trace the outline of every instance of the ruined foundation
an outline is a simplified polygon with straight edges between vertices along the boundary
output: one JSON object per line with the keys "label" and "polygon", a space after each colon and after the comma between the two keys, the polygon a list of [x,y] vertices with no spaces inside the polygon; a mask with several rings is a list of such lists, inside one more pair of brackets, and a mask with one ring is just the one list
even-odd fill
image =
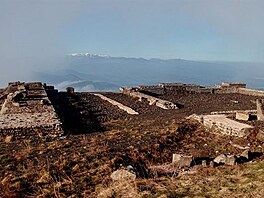
{"label": "ruined foundation", "polygon": [[140,101],[143,101],[141,100],[146,99],[149,103],[149,105],[155,105],[163,109],[178,109],[178,107],[173,103],[169,101],[165,100],[149,95],[142,93],[135,89],[131,88],[121,88],[122,93],[126,94],[132,97],[136,98]]}
{"label": "ruined foundation", "polygon": [[9,83],[8,87],[3,91],[0,98],[2,102],[1,104],[0,117],[0,136],[12,136],[15,138],[24,138],[28,136],[46,136],[55,137],[63,134],[62,124],[57,115],[46,93],[44,86],[40,82],[30,83],[25,83],[15,82],[13,83]]}

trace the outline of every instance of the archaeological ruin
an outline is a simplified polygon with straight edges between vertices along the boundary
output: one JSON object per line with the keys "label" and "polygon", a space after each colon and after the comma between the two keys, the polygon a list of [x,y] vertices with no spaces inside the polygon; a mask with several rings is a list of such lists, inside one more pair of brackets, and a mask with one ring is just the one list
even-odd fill
{"label": "archaeological ruin", "polygon": [[[39,82],[10,82],[6,88],[0,90],[0,136],[5,136],[10,135],[23,138],[34,134],[41,137],[46,135],[54,137],[70,133],[88,133],[100,131],[104,131],[106,126],[104,123],[114,120],[140,119],[158,119],[161,123],[171,119],[176,119],[191,118],[197,120],[212,131],[222,134],[243,137],[253,132],[262,131],[262,122],[264,119],[263,107],[264,91],[247,89],[245,83],[222,83],[214,86],[206,87],[194,84],[172,83],[161,83],[157,85],[150,86],[124,87],[120,88],[120,92],[103,92],[99,93],[79,92],[75,92],[74,87],[69,87],[64,91],[58,91],[52,86],[48,86]],[[254,126],[254,120],[258,120],[258,127]]]}
{"label": "archaeological ruin", "polygon": [[55,137],[63,134],[62,128],[62,124],[51,103],[47,95],[45,88],[41,82],[24,83],[18,82],[12,82],[4,89],[2,89],[0,97],[0,136],[13,136],[17,138],[23,138],[35,135],[42,137],[47,135],[53,137]]}

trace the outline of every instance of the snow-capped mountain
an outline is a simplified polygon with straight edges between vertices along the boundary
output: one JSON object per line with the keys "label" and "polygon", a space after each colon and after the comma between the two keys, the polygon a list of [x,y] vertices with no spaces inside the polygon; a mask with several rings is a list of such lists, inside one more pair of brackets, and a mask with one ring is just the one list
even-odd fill
{"label": "snow-capped mountain", "polygon": [[80,57],[95,58],[110,58],[110,56],[106,55],[102,55],[87,53],[71,53],[73,54],[68,54],[68,56],[75,57]]}
{"label": "snow-capped mountain", "polygon": [[263,89],[264,79],[262,75],[264,72],[264,64],[260,63],[223,62],[203,61],[195,61],[180,59],[166,59],[168,60],[154,58],[152,59],[137,58],[121,57],[115,57],[104,55],[100,55],[88,53],[74,53],[66,56],[62,66],[57,67],[62,69],[57,71],[53,70],[40,72],[34,74],[36,80],[45,82],[56,85],[57,88],[63,90],[68,86],[72,86],[78,91],[104,91],[111,90],[118,91],[118,87],[125,86],[150,85],[157,84],[161,82],[172,82],[195,83],[207,86],[216,84],[220,82],[229,81],[241,81],[247,83],[248,87],[252,88]]}

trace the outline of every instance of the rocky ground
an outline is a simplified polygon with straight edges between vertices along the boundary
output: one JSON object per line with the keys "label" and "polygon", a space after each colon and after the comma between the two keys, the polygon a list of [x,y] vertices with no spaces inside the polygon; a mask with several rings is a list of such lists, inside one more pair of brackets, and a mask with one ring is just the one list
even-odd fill
{"label": "rocky ground", "polygon": [[[149,106],[146,101],[140,102],[123,94],[115,93],[102,93],[108,97],[114,99],[138,111],[140,115],[129,115],[116,107],[109,104],[90,93],[60,93],[52,99],[58,103],[53,103],[60,117],[63,121],[67,135],[61,138],[53,139],[46,138],[42,139],[30,138],[23,140],[14,140],[10,137],[6,137],[0,144],[0,197],[123,197],[122,192],[134,192],[129,197],[177,197],[192,196],[222,197],[229,196],[238,197],[244,195],[249,197],[264,193],[261,187],[264,183],[262,175],[264,168],[262,160],[263,143],[256,140],[254,135],[244,138],[237,138],[214,134],[209,131],[195,121],[183,118],[193,113],[198,114],[221,110],[255,109],[255,98],[236,94],[227,95],[195,94],[178,94],[173,96],[169,95],[159,96],[182,105],[184,109],[176,110],[164,110],[154,106]],[[180,153],[193,156],[197,161],[196,173],[192,175],[154,178],[148,171],[150,166],[171,163],[173,153]],[[202,168],[200,159],[213,158],[220,154],[239,154],[244,151],[233,145],[248,147],[253,152],[259,154],[253,159],[254,163],[236,165],[231,167],[222,166],[214,168]],[[110,175],[113,171],[130,165],[136,169],[137,175],[136,182],[116,184],[111,182]]]}

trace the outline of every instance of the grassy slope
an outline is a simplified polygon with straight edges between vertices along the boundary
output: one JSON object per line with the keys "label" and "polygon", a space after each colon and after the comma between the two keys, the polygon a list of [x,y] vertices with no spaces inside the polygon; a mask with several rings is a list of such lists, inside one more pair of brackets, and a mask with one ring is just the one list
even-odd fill
{"label": "grassy slope", "polygon": [[[20,196],[83,197],[93,197],[100,194],[104,197],[122,197],[124,193],[130,191],[134,193],[132,197],[157,197],[162,194],[172,197],[179,196],[230,196],[251,196],[264,193],[261,188],[264,184],[264,162],[257,162],[250,164],[224,168],[210,169],[199,169],[198,174],[190,176],[184,176],[177,178],[139,179],[133,184],[111,184],[109,177],[111,172],[121,165],[146,166],[170,162],[172,154],[179,152],[190,153],[197,157],[216,156],[215,151],[237,153],[238,151],[227,143],[231,140],[236,141],[229,137],[212,134],[190,121],[177,122],[173,121],[154,126],[151,121],[141,122],[128,120],[119,122],[117,121],[107,124],[112,130],[106,132],[89,135],[81,135],[71,136],[61,140],[31,140],[4,142],[0,142],[0,197]],[[251,140],[239,139],[238,144],[245,144]],[[260,144],[255,142],[252,146],[257,149]]]}
{"label": "grassy slope", "polygon": [[97,193],[101,198],[112,197],[125,197],[123,192],[132,192],[125,195],[131,197],[159,198],[174,197],[264,197],[264,191],[263,187],[264,183],[264,161],[260,161],[241,166],[228,167],[213,169],[200,169],[196,175],[185,175],[180,177],[172,178],[164,177],[156,179],[138,180],[134,183],[129,183],[125,182],[117,184],[113,182],[110,186],[99,189]]}

